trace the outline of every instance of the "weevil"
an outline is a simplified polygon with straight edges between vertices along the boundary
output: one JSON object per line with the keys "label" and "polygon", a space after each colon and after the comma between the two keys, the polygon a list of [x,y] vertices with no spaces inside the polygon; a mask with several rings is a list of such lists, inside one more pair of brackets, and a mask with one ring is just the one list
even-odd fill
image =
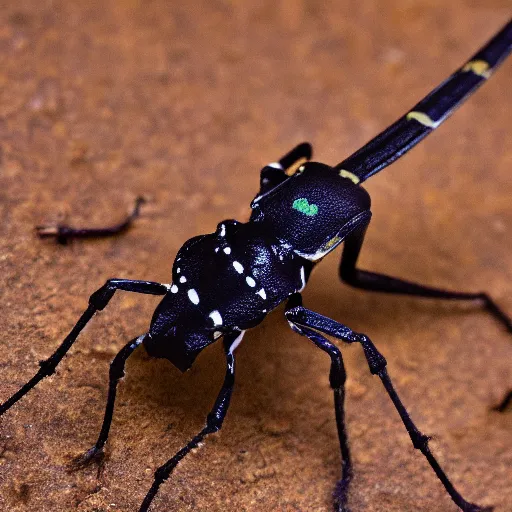
{"label": "weevil", "polygon": [[[187,241],[178,252],[173,265],[171,284],[124,279],[110,279],[90,297],[88,307],[63,342],[47,360],[41,362],[39,371],[0,407],[0,414],[4,413],[44,378],[51,375],[96,312],[104,309],[117,290],[162,296],[147,332],[129,342],[117,353],[110,366],[108,396],[102,428],[95,445],[74,462],[79,467],[101,455],[107,440],[113,415],[118,382],[123,377],[126,360],[143,344],[150,356],[167,359],[182,371],[187,371],[204,348],[222,338],[226,364],[224,382],[202,430],[155,472],[154,480],[138,511],[147,512],[160,488],[183,458],[209,435],[220,429],[226,416],[234,384],[235,352],[246,330],[259,325],[271,311],[286,301],[285,316],[294,331],[310,340],[331,358],[330,382],[334,395],[335,414],[341,454],[340,480],[335,487],[333,505],[335,512],[348,512],[348,492],[353,473],[344,415],[346,373],[340,349],[326,335],[344,343],[361,345],[371,373],[378,376],[400,416],[414,447],[422,453],[456,505],[465,512],[492,510],[469,502],[456,490],[429,447],[429,438],[418,429],[405,408],[388,374],[386,360],[369,337],[303,306],[301,295],[315,266],[339,245],[344,243],[340,268],[340,279],[351,286],[373,291],[443,299],[479,302],[512,333],[512,321],[487,294],[446,291],[359,269],[357,261],[371,217],[371,200],[361,183],[398,159],[439,126],[458,106],[486,80],[512,50],[512,20],[459,69],[393,124],[348,158],[333,166],[311,161],[312,149],[308,143],[300,144],[280,159],[261,169],[259,192],[251,203],[252,212],[248,222],[222,220],[214,233],[197,236]],[[39,228],[40,236],[55,236],[60,242],[75,237],[110,235],[125,229],[138,214],[139,200],[131,216],[120,225],[98,230],[76,230],[67,226]],[[503,405],[510,401],[510,393]]]}

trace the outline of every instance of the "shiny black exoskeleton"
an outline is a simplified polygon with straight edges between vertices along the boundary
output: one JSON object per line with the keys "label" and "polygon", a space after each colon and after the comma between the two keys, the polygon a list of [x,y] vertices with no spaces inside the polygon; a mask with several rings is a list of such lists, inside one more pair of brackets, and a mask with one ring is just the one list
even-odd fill
{"label": "shiny black exoskeleton", "polygon": [[174,263],[172,285],[155,312],[148,335],[144,342],[149,354],[156,357],[165,357],[182,371],[188,369],[199,352],[222,335],[235,331],[244,331],[259,324],[269,312],[291,295],[304,287],[306,269],[309,263],[292,251],[291,246],[268,234],[260,223],[242,223],[230,220],[220,223],[215,233],[192,238],[180,250]]}
{"label": "shiny black exoskeleton", "polygon": [[[111,363],[108,399],[102,427],[96,444],[73,463],[80,467],[101,453],[108,437],[114,409],[118,381],[124,374],[125,361],[143,343],[151,356],[169,359],[182,372],[190,368],[200,351],[218,339],[223,338],[226,366],[225,380],[202,431],[156,471],[153,483],[138,512],[147,512],[159,488],[180,461],[208,435],[220,429],[227,412],[234,383],[234,353],[246,330],[259,324],[271,310],[287,300],[285,315],[293,330],[309,339],[331,358],[330,384],[334,393],[335,412],[342,459],[341,476],[334,493],[334,511],[347,512],[348,487],[353,475],[344,417],[345,370],[340,349],[325,338],[326,334],[346,343],[359,343],[363,348],[371,373],[379,377],[399,414],[415,448],[421,451],[454,502],[465,512],[488,510],[466,501],[454,487],[429,449],[427,436],[421,433],[411,419],[392,384],[386,368],[386,361],[368,337],[302,306],[301,291],[306,285],[314,265],[343,242],[344,246],[340,268],[340,278],[350,285],[368,290],[435,298],[479,302],[512,333],[512,321],[485,293],[450,292],[359,269],[356,264],[371,216],[369,195],[361,186],[362,182],[400,157],[443,122],[459,104],[487,79],[512,48],[512,22],[509,22],[497,35],[462,67],[400,119],[347,159],[333,167],[311,161],[311,146],[305,142],[261,171],[260,191],[251,203],[252,213],[247,224],[229,220],[220,223],[214,233],[192,238],[183,245],[174,261],[171,284],[113,278],[90,297],[88,307],[72,330],[52,356],[42,363],[36,375],[0,406],[1,415],[45,377],[52,374],[81,331],[96,312],[104,308],[117,290],[164,296],[155,312],[148,332],[128,342]],[[138,200],[135,210],[125,222],[108,228],[76,230],[67,226],[45,227],[39,229],[40,236],[55,236],[60,242],[72,237],[109,235],[124,230],[137,214],[142,200]],[[511,392],[499,408],[504,409],[512,398]]]}
{"label": "shiny black exoskeleton", "polygon": [[[266,168],[262,174],[261,191],[252,203],[253,212],[248,224],[230,220],[219,223],[216,233],[196,237],[186,242],[176,257],[170,288],[157,309],[144,344],[150,356],[167,358],[182,371],[189,368],[200,351],[223,334],[252,328],[262,321],[268,312],[304,288],[314,263],[331,251],[352,231],[368,222],[370,217],[370,198],[366,191],[347,178],[342,178],[336,170],[323,164],[309,162],[304,164],[291,176],[285,175],[281,162],[269,167],[270,172],[283,179],[273,185]],[[283,158],[283,162],[302,160],[311,156],[311,147],[303,143]]]}

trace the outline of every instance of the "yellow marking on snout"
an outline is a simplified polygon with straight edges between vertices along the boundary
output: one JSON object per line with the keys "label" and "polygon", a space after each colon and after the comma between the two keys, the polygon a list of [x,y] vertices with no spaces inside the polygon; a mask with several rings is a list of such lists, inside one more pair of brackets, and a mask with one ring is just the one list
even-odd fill
{"label": "yellow marking on snout", "polygon": [[342,169],[339,171],[339,175],[340,177],[349,179],[356,185],[360,183],[360,178],[354,174],[349,171]]}
{"label": "yellow marking on snout", "polygon": [[482,60],[475,60],[467,63],[462,69],[463,72],[467,72],[471,71],[475,74],[482,77],[488,79],[491,75],[491,69],[489,65],[486,61]]}
{"label": "yellow marking on snout", "polygon": [[413,119],[425,126],[430,128],[435,129],[440,123],[433,120],[426,114],[422,112],[416,111],[411,111],[406,115],[406,119],[409,120]]}

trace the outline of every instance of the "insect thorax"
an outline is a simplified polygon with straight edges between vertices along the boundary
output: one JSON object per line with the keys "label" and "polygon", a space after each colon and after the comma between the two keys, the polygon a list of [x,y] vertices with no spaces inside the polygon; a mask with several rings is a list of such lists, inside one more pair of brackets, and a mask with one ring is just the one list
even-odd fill
{"label": "insect thorax", "polygon": [[[194,358],[200,350],[226,332],[251,328],[261,322],[269,312],[293,293],[303,288],[310,263],[294,253],[290,246],[266,235],[261,225],[250,222],[245,224],[230,220],[220,223],[215,233],[195,237],[186,242],[179,252],[174,263],[172,281],[169,291],[155,311],[150,332],[153,341],[149,351],[153,355],[170,359],[178,367],[184,366],[184,362],[176,361],[177,354],[184,350],[194,352]],[[188,365],[188,355],[185,359]]]}
{"label": "insect thorax", "polygon": [[265,226],[265,231],[290,244],[296,254],[313,261],[320,259],[336,247],[350,231],[350,224],[360,218],[369,217],[370,198],[367,192],[355,182],[356,178],[343,171],[337,171],[326,165],[314,162],[307,162],[292,176],[268,192],[254,199],[251,205],[253,209],[252,220]]}

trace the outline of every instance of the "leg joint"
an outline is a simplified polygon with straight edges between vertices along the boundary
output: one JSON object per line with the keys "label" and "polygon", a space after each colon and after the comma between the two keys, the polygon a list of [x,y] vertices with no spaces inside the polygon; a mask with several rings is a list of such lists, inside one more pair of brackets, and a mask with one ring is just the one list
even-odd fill
{"label": "leg joint", "polygon": [[304,321],[304,313],[303,315],[304,310],[303,306],[299,304],[294,304],[289,307],[288,306],[285,312],[285,318],[290,322],[297,322]]}
{"label": "leg joint", "polygon": [[154,474],[155,482],[161,483],[165,481],[169,478],[172,469],[170,470],[167,466],[167,464],[164,464],[157,469]]}
{"label": "leg joint", "polygon": [[346,381],[346,373],[340,369],[341,368],[337,365],[332,364],[329,377],[330,387],[333,389],[342,389]]}
{"label": "leg joint", "polygon": [[145,334],[131,341],[126,345],[119,351],[111,362],[110,365],[109,375],[111,380],[119,380],[125,376],[125,367],[126,361],[133,352],[142,342],[145,336]]}
{"label": "leg joint", "polygon": [[343,387],[346,381],[346,373],[343,362],[342,356],[340,351],[337,347],[333,345],[330,352],[331,358],[331,365],[329,377],[330,385],[332,389],[339,389]]}
{"label": "leg joint", "polygon": [[356,286],[359,282],[359,275],[360,271],[351,264],[349,265],[343,264],[343,260],[339,269],[339,275],[342,281],[352,286]]}
{"label": "leg joint", "polygon": [[411,440],[415,449],[417,449],[423,452],[428,448],[428,444],[430,437],[422,433],[419,430],[415,429],[409,432]]}
{"label": "leg joint", "polygon": [[100,311],[104,309],[107,305],[110,300],[113,296],[116,290],[116,288],[111,285],[109,280],[99,289],[90,296],[89,303],[90,304]]}
{"label": "leg joint", "polygon": [[378,374],[386,368],[387,362],[383,355],[379,352],[373,343],[366,335],[362,334],[356,334],[357,341],[361,343],[371,372],[374,375]]}
{"label": "leg joint", "polygon": [[48,360],[43,360],[38,362],[40,367],[39,373],[44,375],[46,376],[50,376],[54,374],[55,372],[56,364]]}
{"label": "leg joint", "polygon": [[125,376],[124,367],[124,361],[119,361],[114,358],[115,359],[111,362],[109,372],[109,376],[111,381],[117,381],[121,379]]}

